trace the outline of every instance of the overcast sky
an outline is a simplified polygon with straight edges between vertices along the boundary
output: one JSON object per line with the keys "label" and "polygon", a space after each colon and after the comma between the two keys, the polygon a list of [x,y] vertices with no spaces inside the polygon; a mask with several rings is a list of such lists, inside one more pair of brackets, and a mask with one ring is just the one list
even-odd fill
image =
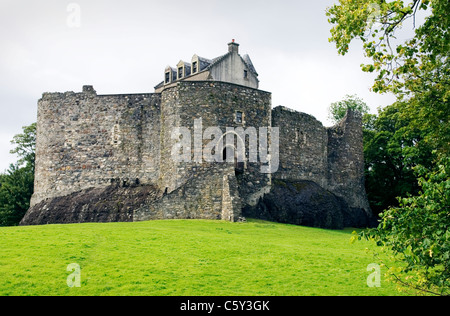
{"label": "overcast sky", "polygon": [[[375,114],[377,107],[392,103],[395,99],[390,95],[381,95],[370,92],[374,76],[361,71],[360,64],[365,62],[360,43],[350,46],[350,53],[344,57],[338,55],[334,44],[328,42],[330,26],[325,15],[325,9],[337,1],[325,0],[308,1],[298,0],[260,1],[252,0],[166,0],[162,1],[144,0],[86,0],[75,1],[53,0],[0,0],[0,173],[17,159],[8,152],[11,148],[10,141],[14,135],[21,132],[21,127],[36,121],[37,103],[43,92],[81,91],[83,85],[93,85],[98,94],[111,94],[153,92],[153,87],[163,80],[164,70],[167,65],[175,66],[179,60],[190,61],[194,54],[211,59],[226,53],[228,43],[234,38],[240,45],[240,54],[249,54],[259,75],[260,89],[272,92],[273,106],[282,105],[314,116],[328,127],[327,114],[330,103],[344,99],[345,94],[356,94],[364,100]],[[79,20],[74,16],[80,8]]]}

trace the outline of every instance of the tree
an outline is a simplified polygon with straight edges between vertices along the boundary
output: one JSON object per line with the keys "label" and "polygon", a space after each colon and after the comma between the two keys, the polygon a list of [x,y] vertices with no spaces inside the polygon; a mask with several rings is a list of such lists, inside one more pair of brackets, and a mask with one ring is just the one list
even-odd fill
{"label": "tree", "polygon": [[363,114],[367,114],[369,112],[369,108],[365,102],[360,98],[355,95],[346,95],[344,99],[340,101],[332,103],[329,109],[329,117],[334,123],[338,123],[340,121],[344,118],[346,114],[348,109],[352,110],[357,111]]}
{"label": "tree", "polygon": [[30,204],[30,199],[33,193],[34,185],[35,153],[36,131],[36,124],[34,123],[29,126],[23,127],[23,133],[15,136],[11,142],[17,146],[10,152],[17,154],[19,158],[16,164],[11,164],[6,173],[0,175],[0,226],[9,226],[18,225],[28,209]]}
{"label": "tree", "polygon": [[24,164],[28,164],[34,168],[35,155],[36,135],[36,123],[32,123],[31,125],[23,127],[23,133],[15,135],[11,143],[17,146],[9,152],[12,154],[17,154],[19,158],[17,164],[20,165]]}
{"label": "tree", "polygon": [[[362,40],[365,56],[372,59],[372,64],[361,65],[363,72],[376,72],[378,75],[372,87],[373,91],[382,93],[391,92],[397,96],[399,101],[405,101],[405,111],[400,114],[407,117],[411,125],[426,131],[425,141],[431,144],[441,153],[448,154],[450,149],[450,105],[449,101],[450,93],[449,83],[450,71],[448,59],[450,52],[450,34],[449,30],[450,20],[450,2],[446,0],[414,0],[407,3],[401,0],[388,1],[380,0],[367,1],[363,0],[340,0],[338,4],[328,8],[326,13],[332,26],[330,41],[335,43],[339,53],[345,55],[348,51],[350,42],[356,38]],[[394,46],[394,40],[402,26],[409,20],[415,21],[416,14],[420,9],[428,13],[424,23],[415,29],[415,36]]]}
{"label": "tree", "polygon": [[419,188],[414,170],[416,166],[421,165],[427,168],[432,168],[436,157],[428,143],[424,142],[424,134],[422,130],[417,128],[412,129],[409,121],[401,114],[404,109],[404,103],[398,102],[383,109],[379,109],[378,116],[372,115],[363,116],[364,122],[363,127],[366,189],[370,205],[375,215],[392,206],[398,206],[398,197],[405,197],[409,194],[418,194]]}
{"label": "tree", "polygon": [[11,164],[6,174],[0,175],[0,226],[13,226],[18,225],[28,209],[30,205],[30,200],[34,187],[34,172],[30,164],[20,168],[16,165]]}
{"label": "tree", "polygon": [[[365,150],[373,156],[368,160],[374,164],[366,169],[374,173],[375,185],[383,186],[387,193],[389,186],[380,181],[385,178],[389,181],[403,179],[401,186],[393,185],[399,192],[398,205],[390,208],[381,214],[381,222],[377,229],[362,232],[359,236],[371,239],[393,252],[398,263],[391,270],[400,274],[409,273],[407,281],[396,275],[395,279],[403,285],[435,294],[448,295],[448,283],[449,261],[448,244],[450,235],[448,229],[450,223],[449,208],[448,158],[450,149],[450,68],[448,59],[450,52],[450,0],[413,0],[407,3],[401,0],[386,1],[340,0],[338,4],[326,9],[329,22],[333,24],[330,41],[335,43],[339,53],[345,55],[348,51],[350,42],[357,38],[362,40],[365,56],[372,59],[372,63],[361,66],[363,71],[378,73],[371,90],[381,93],[391,92],[397,96],[397,102],[383,109],[373,125],[375,129],[367,134],[371,139]],[[402,42],[397,37],[399,30],[408,20],[413,21],[415,35]],[[415,27],[416,13],[421,10],[428,15],[422,25]],[[412,179],[420,175],[418,183]]]}
{"label": "tree", "polygon": [[430,171],[423,167],[416,167],[415,170],[420,177],[419,184],[422,190],[418,195],[399,199],[399,206],[386,210],[382,217],[382,221],[378,228],[367,230],[353,237],[360,239],[364,238],[375,241],[378,245],[389,248],[394,259],[403,263],[395,267],[389,267],[388,274],[396,281],[403,285],[421,292],[439,295],[450,295],[450,233],[449,229],[450,223],[450,157],[444,157],[439,160],[437,171]]}

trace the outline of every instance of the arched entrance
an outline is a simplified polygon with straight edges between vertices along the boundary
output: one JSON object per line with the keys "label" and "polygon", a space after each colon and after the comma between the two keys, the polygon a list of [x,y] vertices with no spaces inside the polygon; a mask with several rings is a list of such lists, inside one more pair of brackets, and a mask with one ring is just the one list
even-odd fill
{"label": "arched entrance", "polygon": [[[220,148],[218,145],[223,143],[225,139],[225,145],[223,145],[222,158],[222,162],[233,162],[235,166],[235,174],[238,175],[243,174],[246,168],[245,143],[240,135],[234,131],[228,131],[221,136],[216,145],[216,148]],[[232,156],[234,161],[230,161]]]}
{"label": "arched entrance", "polygon": [[234,162],[235,174],[238,175],[243,174],[245,170],[245,163],[244,161],[240,161],[237,159],[236,150],[234,146],[230,145],[224,147],[222,155],[223,162],[227,163],[227,157],[231,155],[234,155]]}

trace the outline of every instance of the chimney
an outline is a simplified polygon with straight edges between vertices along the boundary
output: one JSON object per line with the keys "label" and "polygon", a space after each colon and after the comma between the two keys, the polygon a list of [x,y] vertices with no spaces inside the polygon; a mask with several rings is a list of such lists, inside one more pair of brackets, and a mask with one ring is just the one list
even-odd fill
{"label": "chimney", "polygon": [[231,52],[238,54],[239,52],[239,44],[235,43],[235,42],[234,38],[231,43],[228,44],[228,51]]}

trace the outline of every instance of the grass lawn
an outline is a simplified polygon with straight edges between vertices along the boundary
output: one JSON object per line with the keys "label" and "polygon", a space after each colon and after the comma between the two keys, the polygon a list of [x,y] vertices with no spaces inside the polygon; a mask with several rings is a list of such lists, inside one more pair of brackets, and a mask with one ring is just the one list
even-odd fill
{"label": "grass lawn", "polygon": [[[176,296],[250,296],[359,295],[399,295],[394,285],[384,281],[382,268],[381,288],[368,288],[366,280],[371,272],[367,272],[367,266],[374,261],[372,254],[364,250],[372,244],[364,242],[349,243],[352,229],[339,231],[318,229],[251,220],[246,223],[233,223],[220,221],[172,220],[130,223],[85,224],[0,228],[0,295],[127,295]],[[70,263],[77,263],[81,269],[81,287],[68,287],[66,281],[71,272],[66,270]]]}

